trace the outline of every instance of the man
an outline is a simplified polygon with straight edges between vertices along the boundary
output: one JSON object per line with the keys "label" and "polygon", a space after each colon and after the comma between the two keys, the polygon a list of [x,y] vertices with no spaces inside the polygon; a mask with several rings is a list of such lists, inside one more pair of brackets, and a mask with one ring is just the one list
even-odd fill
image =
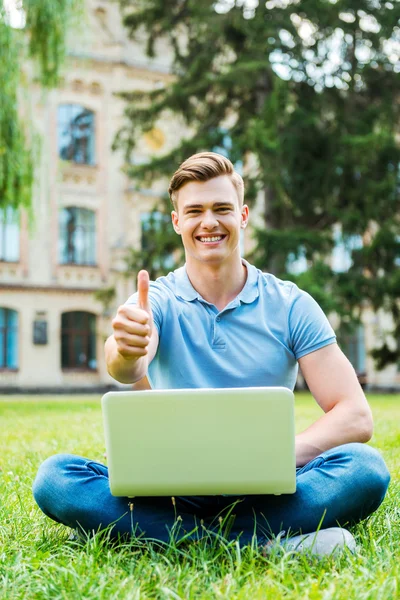
{"label": "man", "polygon": [[371,411],[352,367],[337,345],[334,333],[321,309],[312,298],[293,284],[262,273],[241,258],[239,248],[240,232],[248,223],[249,209],[243,202],[243,181],[229,160],[215,153],[200,153],[187,159],[171,178],[169,192],[173,203],[172,222],[176,233],[181,236],[186,256],[185,266],[151,284],[146,270],[138,274],[138,292],[120,307],[112,324],[113,332],[105,346],[108,370],[115,379],[124,383],[143,382],[147,375],[153,388],[284,386],[293,389],[299,364],[310,391],[325,414],[296,438],[297,490],[294,495],[272,496],[224,497],[136,498],[133,511],[128,499],[111,497],[106,466],[80,457],[61,455],[49,458],[41,467],[33,487],[36,500],[44,512],[56,521],[89,531],[112,525],[113,535],[130,533],[133,526],[147,537],[166,541],[177,514],[181,517],[181,531],[190,532],[201,520],[206,527],[214,527],[216,516],[232,507],[235,518],[229,537],[240,536],[242,543],[249,543],[255,532],[259,542],[282,531],[303,534],[290,539],[306,545],[304,534],[315,532],[322,524],[323,531],[309,538],[323,554],[337,545],[355,545],[350,533],[333,526],[355,523],[372,513],[382,503],[389,481],[389,475],[383,460],[375,450],[365,444],[372,436]]}

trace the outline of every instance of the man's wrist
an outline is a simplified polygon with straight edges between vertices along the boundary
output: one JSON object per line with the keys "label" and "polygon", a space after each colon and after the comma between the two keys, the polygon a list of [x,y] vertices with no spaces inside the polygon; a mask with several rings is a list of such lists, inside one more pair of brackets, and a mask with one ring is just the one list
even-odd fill
{"label": "man's wrist", "polygon": [[111,360],[108,366],[108,372],[112,377],[121,383],[130,384],[142,379],[147,373],[148,364],[147,355],[139,357],[128,357],[121,354],[116,350],[113,360]]}
{"label": "man's wrist", "polygon": [[321,453],[321,449],[303,440],[297,436],[295,440],[295,449],[296,463],[296,467],[301,467],[308,463]]}

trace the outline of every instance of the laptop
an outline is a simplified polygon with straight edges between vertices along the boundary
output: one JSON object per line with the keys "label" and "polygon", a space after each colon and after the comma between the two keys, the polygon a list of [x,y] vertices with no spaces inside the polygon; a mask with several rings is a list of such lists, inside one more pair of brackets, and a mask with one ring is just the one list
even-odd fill
{"label": "laptop", "polygon": [[260,387],[256,388],[153,390],[118,392],[109,392],[102,397],[102,406],[111,495],[128,497],[143,496],[287,494],[296,492],[294,409],[294,397],[291,390],[281,387]]}

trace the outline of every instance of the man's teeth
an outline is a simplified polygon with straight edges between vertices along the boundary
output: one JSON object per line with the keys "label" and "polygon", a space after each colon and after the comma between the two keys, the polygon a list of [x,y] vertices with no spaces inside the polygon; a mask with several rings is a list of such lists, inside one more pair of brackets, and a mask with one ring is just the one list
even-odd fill
{"label": "man's teeth", "polygon": [[211,237],[200,237],[200,241],[203,242],[216,242],[221,240],[222,238],[222,236],[215,236]]}

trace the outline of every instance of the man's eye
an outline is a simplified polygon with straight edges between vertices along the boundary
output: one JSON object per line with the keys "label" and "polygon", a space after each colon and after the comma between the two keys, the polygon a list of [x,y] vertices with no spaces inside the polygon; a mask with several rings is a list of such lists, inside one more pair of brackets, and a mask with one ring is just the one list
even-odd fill
{"label": "man's eye", "polygon": [[222,207],[218,209],[218,212],[229,212],[230,210],[230,208],[226,207]]}

